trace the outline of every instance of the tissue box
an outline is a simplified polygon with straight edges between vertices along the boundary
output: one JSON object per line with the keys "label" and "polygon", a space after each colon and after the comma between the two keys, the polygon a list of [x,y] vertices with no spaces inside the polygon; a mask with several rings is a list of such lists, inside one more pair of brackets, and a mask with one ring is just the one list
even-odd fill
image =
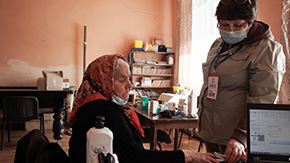
{"label": "tissue box", "polygon": [[46,86],[46,90],[63,90],[63,72],[61,71],[42,71],[45,81]]}

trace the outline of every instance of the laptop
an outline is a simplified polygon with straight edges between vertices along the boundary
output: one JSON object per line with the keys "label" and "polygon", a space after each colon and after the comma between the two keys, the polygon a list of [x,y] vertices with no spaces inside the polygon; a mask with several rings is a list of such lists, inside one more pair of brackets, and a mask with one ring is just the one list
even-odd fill
{"label": "laptop", "polygon": [[247,133],[247,162],[278,162],[276,163],[285,162],[290,162],[290,105],[278,104],[248,104],[247,107],[248,118]]}

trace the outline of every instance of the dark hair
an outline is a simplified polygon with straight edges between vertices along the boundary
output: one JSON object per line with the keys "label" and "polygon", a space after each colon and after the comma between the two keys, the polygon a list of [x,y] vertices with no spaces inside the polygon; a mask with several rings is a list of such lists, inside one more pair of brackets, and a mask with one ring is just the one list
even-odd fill
{"label": "dark hair", "polygon": [[[228,4],[224,4],[220,1],[217,7],[216,12],[217,20],[233,20],[242,19],[246,20],[248,24],[251,24],[254,20],[256,18],[257,10],[257,4],[256,0],[249,0],[245,3],[241,5],[237,4],[236,4],[234,0],[233,0]],[[251,1],[251,4],[248,2]]]}

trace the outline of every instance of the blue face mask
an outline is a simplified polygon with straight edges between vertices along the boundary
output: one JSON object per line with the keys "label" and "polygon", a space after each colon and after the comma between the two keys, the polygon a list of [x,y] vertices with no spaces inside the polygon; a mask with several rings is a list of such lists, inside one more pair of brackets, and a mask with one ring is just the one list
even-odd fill
{"label": "blue face mask", "polygon": [[116,95],[113,95],[112,102],[113,102],[118,105],[126,105],[128,101],[126,101],[122,99]]}
{"label": "blue face mask", "polygon": [[240,42],[246,38],[247,38],[247,35],[246,28],[247,30],[246,26],[243,30],[235,31],[230,32],[226,31],[220,29],[220,34],[224,41],[229,44],[235,44],[239,42]]}

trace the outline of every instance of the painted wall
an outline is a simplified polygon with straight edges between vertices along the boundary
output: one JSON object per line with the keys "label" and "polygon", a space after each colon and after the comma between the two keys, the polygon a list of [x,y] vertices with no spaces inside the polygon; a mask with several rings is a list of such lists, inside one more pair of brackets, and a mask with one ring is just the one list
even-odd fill
{"label": "painted wall", "polygon": [[172,46],[173,39],[172,32],[173,24],[172,20],[173,10],[172,1],[166,0],[83,0],[52,0],[48,1],[44,0],[0,0],[0,86],[37,86],[37,77],[42,77],[42,70],[49,71],[64,70],[64,78],[70,79],[70,84],[78,87],[82,79],[83,67],[83,50],[84,26],[87,25],[87,50],[86,65],[96,58],[104,54],[109,54],[118,53],[127,56],[133,45],[133,41],[139,39],[150,42],[154,38],[161,39],[166,46]]}
{"label": "painted wall", "polygon": [[261,21],[265,22],[271,26],[272,34],[274,35],[274,39],[279,42],[280,42],[281,23],[281,16],[282,4],[282,0],[257,0],[258,4],[258,7],[257,20],[261,20]]}
{"label": "painted wall", "polygon": [[[0,86],[36,86],[37,77],[42,77],[41,71],[64,71],[64,77],[69,79],[71,85],[78,87],[82,79],[83,69],[83,48],[84,26],[87,25],[87,50],[86,65],[96,58],[104,54],[108,54],[117,53],[127,55],[131,49],[133,40],[141,39],[148,42],[155,38],[162,39],[165,45],[175,48],[176,32],[176,20],[177,0],[88,0],[52,0],[48,1],[44,0],[0,0]],[[281,0],[258,0],[258,20],[262,20],[270,24],[276,41],[280,41],[281,7]]]}

